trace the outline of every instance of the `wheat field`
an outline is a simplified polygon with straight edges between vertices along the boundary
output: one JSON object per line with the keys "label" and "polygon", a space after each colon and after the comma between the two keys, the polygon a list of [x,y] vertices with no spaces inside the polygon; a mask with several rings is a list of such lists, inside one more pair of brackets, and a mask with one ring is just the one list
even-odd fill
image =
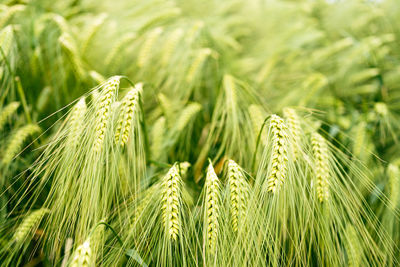
{"label": "wheat field", "polygon": [[400,2],[396,0],[146,0],[62,0],[2,0],[0,4],[0,266],[52,266],[69,267],[123,266],[400,266],[400,143]]}

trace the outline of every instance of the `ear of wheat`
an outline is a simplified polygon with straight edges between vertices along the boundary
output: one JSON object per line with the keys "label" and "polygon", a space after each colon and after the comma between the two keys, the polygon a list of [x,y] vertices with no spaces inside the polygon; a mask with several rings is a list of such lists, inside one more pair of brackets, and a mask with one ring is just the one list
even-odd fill
{"label": "ear of wheat", "polygon": [[168,64],[171,57],[175,49],[182,37],[184,32],[181,28],[177,28],[179,29],[174,30],[168,37],[163,48],[162,58],[161,61],[163,66],[165,66]]}
{"label": "ear of wheat", "polygon": [[209,48],[203,48],[198,52],[196,57],[194,59],[188,70],[187,76],[186,77],[186,81],[189,83],[193,82],[194,78],[196,77],[197,73],[203,65],[207,58],[212,54],[212,50]]}
{"label": "ear of wheat", "polygon": [[85,114],[87,109],[85,101],[85,98],[81,98],[78,102],[74,107],[71,114],[70,120],[69,137],[68,135],[69,140],[69,144],[73,147],[77,146],[80,137],[84,127],[84,120]]}
{"label": "ear of wheat", "polygon": [[353,146],[353,152],[356,157],[360,157],[364,147],[366,139],[366,129],[367,125],[366,122],[362,121],[356,127],[355,136]]}
{"label": "ear of wheat", "polygon": [[166,123],[165,117],[160,117],[154,124],[152,129],[151,132],[151,154],[154,160],[159,160],[162,154],[162,149],[164,141],[164,137],[166,128],[165,122]]}
{"label": "ear of wheat", "polygon": [[176,240],[178,236],[180,227],[180,221],[181,191],[182,183],[177,164],[176,164],[170,168],[170,169],[163,179],[162,207],[162,214],[164,226],[166,232],[170,239]]}
{"label": "ear of wheat", "polygon": [[142,47],[141,48],[138,55],[137,64],[139,67],[143,67],[149,60],[154,45],[157,41],[160,35],[162,34],[163,30],[162,28],[158,27],[151,31],[144,42]]}
{"label": "ear of wheat", "polygon": [[71,35],[71,34],[65,32],[59,37],[58,41],[59,43],[73,67],[73,69],[79,77],[84,77],[85,75],[84,65],[80,56],[79,55],[77,47],[75,41]]}
{"label": "ear of wheat", "polygon": [[318,133],[314,132],[311,137],[312,145],[313,152],[316,166],[315,167],[315,172],[317,183],[317,192],[318,198],[320,202],[326,201],[329,197],[329,161],[328,148],[325,139]]}
{"label": "ear of wheat", "polygon": [[[265,119],[265,115],[263,111],[261,106],[253,104],[248,107],[248,110],[250,117],[253,129],[254,137],[256,142],[262,126]],[[264,145],[266,141],[266,131],[263,131],[262,136],[260,136],[260,140]]]}
{"label": "ear of wheat", "polygon": [[7,57],[11,51],[14,37],[14,33],[13,26],[11,25],[9,25],[3,28],[1,27],[0,29],[2,29],[0,32],[0,45],[2,49],[4,56]]}
{"label": "ear of wheat", "polygon": [[301,130],[300,121],[298,116],[295,110],[291,108],[285,108],[283,111],[284,116],[287,122],[289,132],[291,133],[292,142],[293,146],[293,152],[294,158],[297,158],[300,148],[300,142]]}
{"label": "ear of wheat", "polygon": [[186,162],[180,162],[179,164],[180,176],[183,178],[185,178],[187,174],[188,170],[189,169],[191,165],[190,163],[185,161]]}
{"label": "ear of wheat", "polygon": [[24,5],[19,4],[15,4],[8,7],[9,6],[6,6],[6,10],[2,12],[2,16],[0,20],[0,29],[4,27],[9,20],[17,13],[22,11],[25,10],[26,6]]}
{"label": "ear of wheat", "polygon": [[268,179],[268,191],[275,193],[284,182],[287,172],[287,163],[288,159],[287,146],[287,137],[288,139],[287,131],[287,127],[284,123],[283,119],[276,115],[272,115],[270,121],[270,127],[273,135],[272,140],[273,140],[272,151],[271,168]]}
{"label": "ear of wheat", "polygon": [[96,132],[96,138],[94,148],[96,152],[101,151],[104,141],[106,131],[108,126],[110,116],[110,112],[112,101],[113,103],[115,93],[119,86],[120,82],[120,77],[116,76],[109,79],[105,84],[102,91],[96,116],[97,121]]}
{"label": "ear of wheat", "polygon": [[1,110],[0,111],[0,131],[2,130],[4,126],[7,121],[8,118],[17,110],[19,106],[19,102],[13,102],[9,104]]}
{"label": "ear of wheat", "polygon": [[361,266],[361,261],[362,249],[357,233],[352,225],[347,225],[345,231],[345,242],[344,242],[348,258],[348,266],[351,267],[356,267]]}
{"label": "ear of wheat", "polygon": [[72,267],[93,267],[95,266],[91,247],[91,241],[89,237],[83,244],[79,245],[74,253],[73,258],[69,266]]}
{"label": "ear of wheat", "polygon": [[129,91],[123,100],[121,112],[118,121],[115,136],[115,142],[121,144],[119,145],[124,146],[128,141],[131,130],[131,125],[135,115],[136,116],[139,109],[139,96],[142,89],[142,84],[136,84],[134,88]]}
{"label": "ear of wheat", "polygon": [[24,240],[34,228],[38,226],[45,214],[49,212],[49,210],[45,208],[41,208],[32,212],[24,218],[21,224],[19,225],[14,234],[14,240],[18,242],[20,242]]}
{"label": "ear of wheat", "polygon": [[400,171],[398,166],[394,164],[389,164],[387,168],[388,175],[389,179],[389,189],[390,187],[389,204],[390,208],[394,210],[396,209],[399,201],[400,191]]}
{"label": "ear of wheat", "polygon": [[187,125],[192,118],[199,112],[201,111],[202,107],[199,103],[192,103],[183,109],[183,110],[177,121],[176,125],[177,129],[178,132],[182,131]]}
{"label": "ear of wheat", "polygon": [[239,165],[232,160],[228,160],[228,169],[227,174],[228,178],[230,199],[230,204],[232,220],[232,227],[235,233],[238,231],[238,225],[240,220],[244,218],[246,210],[246,206],[249,192],[248,191],[247,181],[246,181],[244,176],[243,171]]}
{"label": "ear of wheat", "polygon": [[5,165],[9,164],[21,149],[21,147],[26,139],[30,136],[38,132],[40,132],[40,127],[35,124],[29,124],[24,126],[19,129],[11,136],[11,140],[6,149],[3,157],[2,162]]}
{"label": "ear of wheat", "polygon": [[220,191],[219,180],[217,176],[211,163],[208,166],[205,184],[206,193],[205,200],[206,223],[207,243],[211,253],[214,254],[216,249],[217,241],[219,230],[219,220],[220,198]]}
{"label": "ear of wheat", "polygon": [[174,106],[170,99],[165,95],[161,93],[157,95],[158,100],[162,110],[165,116],[166,120],[169,125],[171,125],[171,123],[174,119],[176,115]]}
{"label": "ear of wheat", "polygon": [[121,61],[123,61],[124,56],[123,51],[132,41],[134,41],[137,36],[136,34],[129,32],[121,37],[112,48],[109,53],[105,60],[105,65],[113,67],[114,66],[118,66]]}

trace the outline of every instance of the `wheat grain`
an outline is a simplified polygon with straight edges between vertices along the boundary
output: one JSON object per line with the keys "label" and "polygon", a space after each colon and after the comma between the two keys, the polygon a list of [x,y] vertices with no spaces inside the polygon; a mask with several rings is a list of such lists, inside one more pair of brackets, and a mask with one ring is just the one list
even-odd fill
{"label": "wheat grain", "polygon": [[311,137],[312,141],[312,146],[315,162],[316,160],[315,173],[317,181],[317,192],[318,198],[320,202],[326,201],[329,197],[329,165],[328,148],[325,139],[318,133],[314,132]]}
{"label": "wheat grain", "polygon": [[181,114],[178,119],[176,125],[178,133],[179,132],[185,129],[189,122],[190,121],[194,118],[197,113],[201,111],[202,107],[199,103],[192,103],[190,104],[182,110]]}
{"label": "wheat grain", "polygon": [[105,84],[102,91],[97,112],[96,113],[97,122],[96,131],[96,138],[94,148],[96,152],[101,151],[104,141],[105,135],[108,125],[110,117],[110,112],[112,101],[113,103],[115,93],[119,86],[120,80],[120,76],[116,76],[109,79]]}
{"label": "wheat grain", "polygon": [[358,238],[357,233],[354,228],[353,226],[349,225],[346,226],[345,235],[345,246],[348,258],[348,266],[351,267],[357,267],[361,266],[361,262],[362,248]]}
{"label": "wheat grain", "polygon": [[17,110],[19,106],[19,102],[12,102],[9,104],[0,111],[0,131],[2,130],[8,118]]}
{"label": "wheat grain", "polygon": [[74,107],[72,111],[69,123],[70,123],[69,134],[68,139],[69,137],[69,144],[73,147],[77,146],[82,132],[84,128],[84,119],[87,107],[86,106],[85,99],[83,96]]}
{"label": "wheat grain", "polygon": [[284,116],[287,122],[289,133],[290,131],[290,136],[293,140],[292,139],[293,149],[293,154],[295,159],[296,159],[300,150],[301,127],[299,118],[295,110],[291,108],[285,108],[283,111]]}
{"label": "wheat grain", "polygon": [[389,164],[387,168],[387,170],[389,178],[389,187],[390,191],[389,200],[389,205],[391,209],[395,210],[397,207],[399,201],[400,189],[400,171],[398,166],[393,164]]}
{"label": "wheat grain", "polygon": [[40,132],[40,127],[35,124],[29,124],[24,126],[19,129],[11,136],[11,140],[5,151],[4,156],[2,160],[3,165],[9,164],[21,149],[21,147],[25,140],[30,136],[38,132]]}
{"label": "wheat grain", "polygon": [[213,255],[215,252],[219,229],[219,222],[220,190],[219,181],[217,176],[211,163],[208,166],[205,184],[206,190],[205,203],[206,207],[207,241],[208,247]]}
{"label": "wheat grain", "polygon": [[162,206],[162,213],[163,221],[166,232],[170,239],[175,240],[177,239],[179,233],[180,223],[180,216],[181,194],[181,178],[179,172],[178,167],[176,164],[170,168],[168,172],[163,179],[163,188],[162,197],[163,201]]}
{"label": "wheat grain", "polygon": [[122,109],[118,121],[115,136],[115,140],[116,144],[121,144],[119,145],[124,146],[128,141],[131,130],[131,125],[134,118],[137,114],[139,110],[139,96],[142,90],[142,84],[140,83],[135,85],[135,87],[129,91],[123,100],[122,105]]}
{"label": "wheat grain", "polygon": [[83,244],[79,245],[74,253],[74,255],[70,265],[68,266],[73,267],[94,267],[94,263],[92,251],[91,246],[91,241],[89,237]]}
{"label": "wheat grain", "polygon": [[139,67],[143,67],[148,61],[150,57],[154,45],[163,31],[163,29],[159,27],[151,31],[147,37],[144,43],[139,52],[138,56],[137,63]]}
{"label": "wheat grain", "polygon": [[270,123],[270,127],[273,135],[272,139],[273,141],[271,165],[271,170],[269,174],[268,181],[268,191],[275,193],[284,182],[287,172],[287,163],[288,159],[287,148],[287,137],[288,139],[287,131],[287,127],[284,123],[283,119],[276,115],[271,115]]}
{"label": "wheat grain", "polygon": [[34,228],[38,226],[45,214],[49,212],[49,210],[45,208],[41,208],[32,212],[24,218],[22,222],[17,228],[14,234],[14,239],[16,242],[20,242],[24,240],[30,233]]}
{"label": "wheat grain", "polygon": [[244,218],[245,214],[246,206],[248,195],[248,188],[247,183],[244,176],[242,168],[235,162],[232,160],[228,160],[228,171],[227,173],[228,177],[230,200],[230,204],[232,220],[232,227],[235,233],[238,231],[238,225],[240,221]]}

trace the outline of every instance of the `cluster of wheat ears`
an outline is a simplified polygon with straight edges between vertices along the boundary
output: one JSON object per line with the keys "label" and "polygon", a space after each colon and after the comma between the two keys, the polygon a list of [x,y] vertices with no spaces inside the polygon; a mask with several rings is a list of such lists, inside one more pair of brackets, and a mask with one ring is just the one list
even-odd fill
{"label": "cluster of wheat ears", "polygon": [[346,2],[318,0],[286,1],[190,1],[93,1],[7,0],[0,9],[0,266],[323,266],[399,266],[400,260],[400,148],[397,132],[400,128],[400,58],[396,15],[400,14],[395,0],[375,2],[352,0]]}

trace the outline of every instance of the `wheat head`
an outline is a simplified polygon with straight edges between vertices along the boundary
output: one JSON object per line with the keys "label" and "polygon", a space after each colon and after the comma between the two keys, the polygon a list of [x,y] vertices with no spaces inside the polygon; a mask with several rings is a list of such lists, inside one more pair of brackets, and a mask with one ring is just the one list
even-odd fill
{"label": "wheat head", "polygon": [[18,242],[20,242],[24,240],[34,228],[38,226],[45,214],[49,212],[49,210],[45,208],[41,208],[32,212],[24,218],[22,222],[17,228],[14,234],[14,240]]}
{"label": "wheat head", "polygon": [[288,162],[287,141],[288,136],[287,133],[287,127],[284,122],[283,119],[276,115],[272,115],[270,121],[270,127],[273,135],[272,140],[273,140],[271,166],[271,170],[268,179],[268,191],[275,193],[284,182],[287,172],[287,160]]}
{"label": "wheat head", "polygon": [[219,220],[220,198],[220,189],[219,180],[217,176],[211,163],[210,163],[207,170],[205,185],[206,191],[205,203],[206,207],[206,221],[207,229],[206,227],[207,235],[207,239],[208,247],[213,255],[214,251],[215,252],[217,241],[219,229]]}
{"label": "wheat head", "polygon": [[228,169],[227,174],[228,178],[230,199],[230,204],[232,220],[232,227],[235,233],[238,231],[238,225],[240,221],[244,218],[246,210],[246,205],[248,197],[249,192],[248,191],[247,182],[245,179],[242,168],[233,160],[228,160]]}
{"label": "wheat head", "polygon": [[108,126],[110,115],[111,105],[114,99],[115,93],[119,86],[120,82],[120,77],[112,77],[105,83],[101,97],[100,97],[98,109],[96,113],[97,124],[96,129],[96,136],[94,148],[96,152],[100,152],[102,148],[104,141],[106,131]]}
{"label": "wheat head", "polygon": [[74,253],[72,260],[69,266],[72,267],[93,267],[95,266],[93,258],[93,255],[91,247],[91,241],[89,237],[83,244],[79,245]]}
{"label": "wheat head", "polygon": [[2,160],[2,164],[6,165],[9,164],[21,149],[21,147],[26,139],[30,136],[36,133],[40,132],[40,130],[41,130],[39,126],[35,124],[29,124],[24,126],[19,129],[11,136],[11,140],[6,149]]}
{"label": "wheat head", "polygon": [[292,141],[293,147],[293,154],[295,159],[297,158],[300,148],[301,128],[300,121],[298,116],[295,110],[291,108],[285,108],[283,111],[284,116],[287,122],[288,129],[291,134]]}
{"label": "wheat head", "polygon": [[0,131],[2,130],[8,118],[17,110],[19,106],[19,102],[12,102],[9,104],[1,110],[0,111]]}
{"label": "wheat head", "polygon": [[68,135],[69,143],[72,147],[76,147],[78,145],[79,139],[84,128],[84,119],[86,112],[87,109],[85,99],[83,96],[74,107],[71,114],[69,124],[70,122],[69,137]]}
{"label": "wheat head", "polygon": [[137,114],[139,109],[139,96],[142,90],[142,84],[140,83],[135,85],[135,87],[129,91],[123,100],[122,105],[122,109],[118,121],[115,136],[115,140],[116,144],[120,143],[120,146],[124,146],[128,141],[131,130],[131,125],[134,118]]}
{"label": "wheat head", "polygon": [[314,132],[311,138],[314,157],[316,164],[315,169],[315,173],[317,181],[317,192],[318,198],[320,202],[326,201],[329,197],[329,162],[328,147],[326,142],[324,138],[318,133]]}
{"label": "wheat head", "polygon": [[164,226],[166,230],[167,234],[172,240],[176,240],[178,236],[179,232],[180,224],[181,188],[182,184],[181,177],[179,173],[178,165],[176,164],[170,168],[168,172],[163,179],[162,205],[162,214]]}

